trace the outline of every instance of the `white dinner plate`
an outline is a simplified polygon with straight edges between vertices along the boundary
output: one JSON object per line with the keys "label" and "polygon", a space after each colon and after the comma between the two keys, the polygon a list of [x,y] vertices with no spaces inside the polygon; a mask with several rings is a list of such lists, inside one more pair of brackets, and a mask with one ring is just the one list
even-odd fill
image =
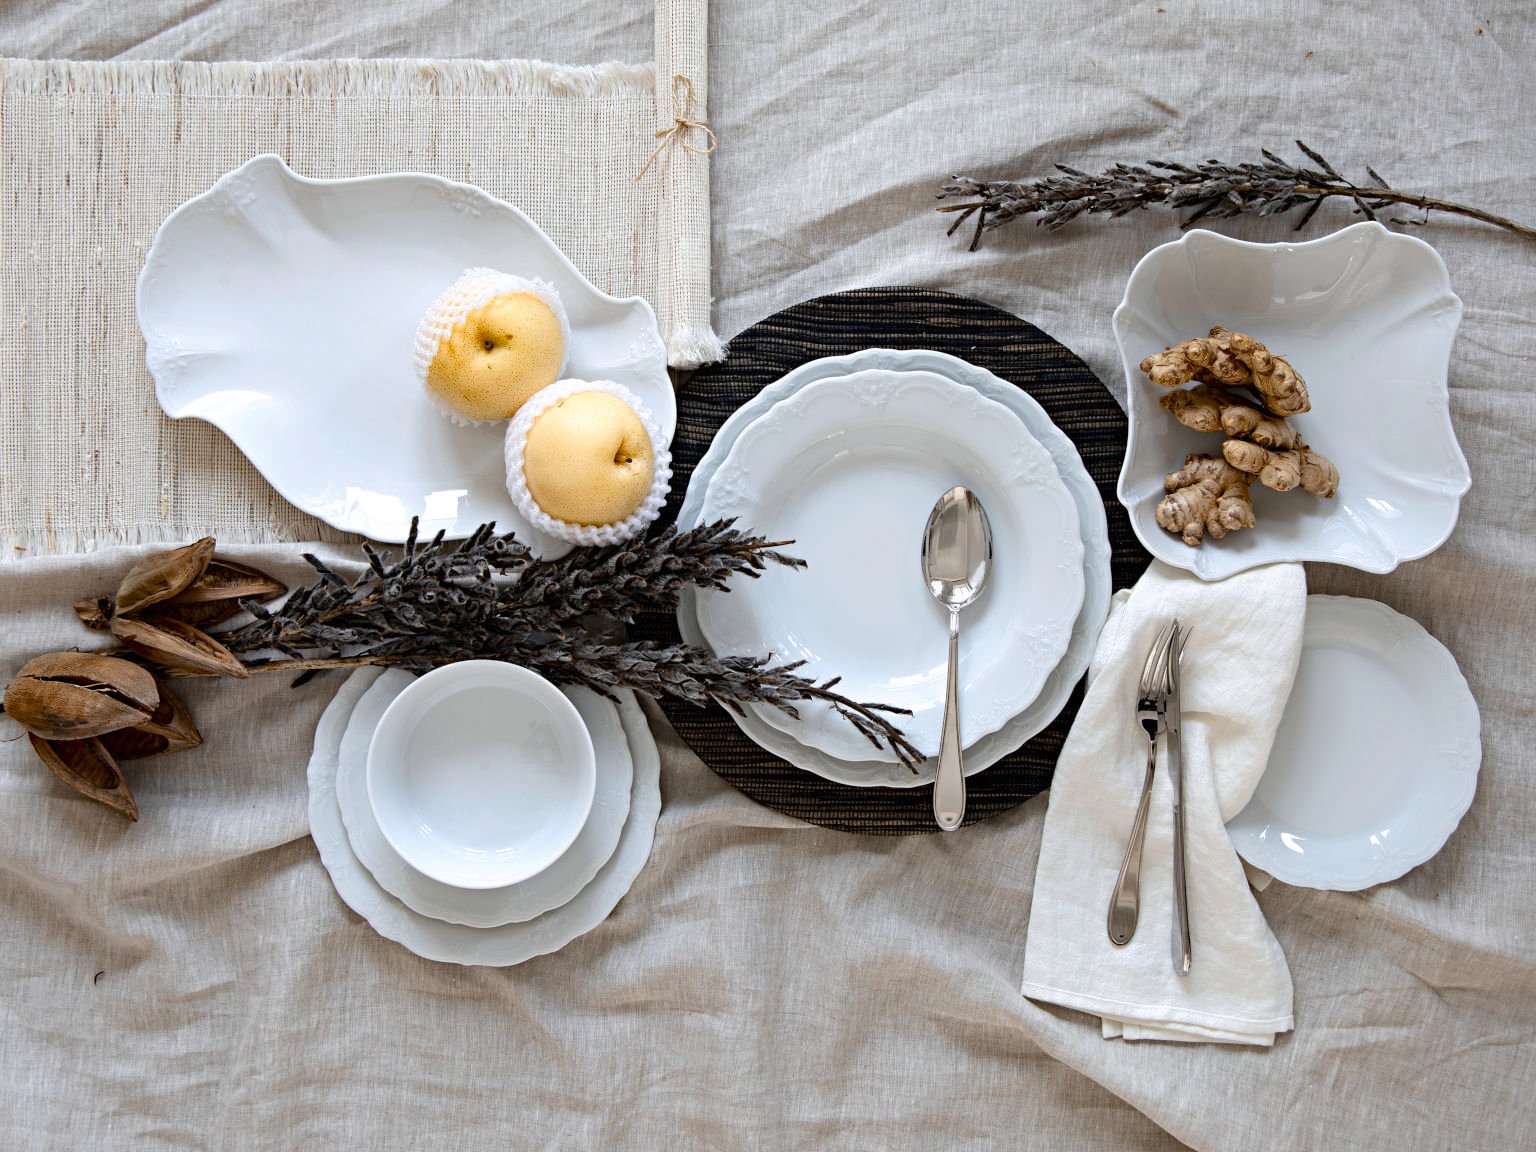
{"label": "white dinner plate", "polygon": [[[992,574],[984,594],[963,614],[959,666],[962,729],[971,739],[994,732],[1031,702],[1064,653],[1083,598],[1082,543],[1076,508],[1050,456],[1009,409],[935,372],[870,370],[811,384],[775,405],[742,431],[705,491],[704,519],[729,518],[772,539],[794,540],[790,550],[809,564],[803,571],[773,565],[756,580],[738,582],[728,591],[704,590],[697,598],[699,624],[717,655],[773,653],[783,662],[802,662],[801,674],[817,682],[840,676],[838,691],[855,700],[880,702],[912,710],[894,721],[921,750],[937,752],[945,699],[949,613],[931,596],[921,575],[920,550],[926,522],[937,496],[960,483],[978,494],[994,529]],[[896,760],[892,750],[874,746],[829,705],[801,701],[798,720],[758,704],[758,717],[835,757]]]}
{"label": "white dinner plate", "polygon": [[669,442],[676,423],[675,399],[654,314],[645,300],[612,298],[591,285],[528,216],[477,188],[417,172],[334,180],[297,177],[275,154],[255,157],[173,212],[160,227],[138,280],[138,315],[159,403],[172,418],[199,417],[222,429],[285,499],[337,528],[385,541],[403,541],[415,515],[425,536],[442,529],[453,539],[490,520],[549,555],[566,547],[532,528],[513,505],[504,483],[503,423],[467,427],[454,424],[433,408],[416,376],[412,346],[422,313],[469,266],[485,266],[554,284],[569,316],[573,336],[565,376],[618,381],[646,402]]}
{"label": "white dinner plate", "polygon": [[[701,523],[704,492],[741,431],[771,407],[811,383],[873,368],[895,371],[933,371],[971,387],[1012,411],[1051,455],[1078,511],[1084,548],[1084,598],[1066,652],[1031,705],[1007,721],[1000,730],[966,745],[965,770],[968,776],[986,769],[1033,737],[1057,717],[1088,665],[1112,595],[1109,544],[1103,499],[1072,442],[1027,392],[975,365],[939,351],[876,349],[806,362],[787,373],[729,416],[694,470],[678,519],[679,528],[689,529]],[[750,713],[728,712],[736,724],[759,746],[799,768],[835,782],[857,787],[913,787],[933,782],[937,762],[931,756],[914,773],[897,764],[872,759],[839,759],[802,743]],[[704,644],[691,589],[682,592],[677,618],[681,635],[689,644]]]}
{"label": "white dinner plate", "polygon": [[[1450,422],[1447,369],[1462,309],[1440,255],[1422,241],[1365,221],[1312,241],[1257,245],[1199,229],[1151,251],[1136,265],[1112,320],[1127,380],[1129,440],[1117,490],[1140,542],[1157,558],[1213,581],[1273,561],[1327,561],[1379,573],[1434,550],[1450,535],[1472,478]],[[1220,456],[1221,436],[1187,429],[1159,406],[1165,392],[1138,369],[1143,357],[1207,332],[1217,324],[1251,334],[1290,361],[1307,383],[1313,410],[1290,419],[1308,443],[1337,464],[1341,482],[1333,499],[1251,485],[1256,526],[1190,547],[1154,522],[1165,474],[1181,468],[1189,452]]]}
{"label": "white dinner plate", "polygon": [[533,919],[494,928],[477,928],[452,924],[414,912],[386,892],[356,857],[348,840],[336,797],[336,778],[341,740],[355,704],[380,673],[378,668],[355,671],[340,688],[319,722],[308,770],[310,832],[341,899],[381,934],[426,959],[465,965],[508,966],[557,950],[601,924],[632,885],[648,858],[660,809],[659,755],[644,716],[630,691],[618,691],[620,719],[635,767],[630,810],[614,854],[572,900]]}
{"label": "white dinner plate", "polygon": [[1300,666],[1266,769],[1250,802],[1227,826],[1236,849],[1245,860],[1291,885],[1351,892],[1394,879],[1432,857],[1443,846],[1472,802],[1481,758],[1479,712],[1467,684],[1450,652],[1414,621],[1371,599],[1309,595]]}
{"label": "white dinner plate", "polygon": [[628,812],[634,770],[616,706],[587,688],[569,687],[562,690],[578,711],[591,736],[596,760],[596,786],[591,812],[572,846],[548,868],[520,883],[493,889],[465,889],[439,882],[415,870],[396,853],[381,832],[369,802],[366,779],[366,761],[370,741],[387,706],[416,678],[409,672],[391,668],[376,680],[354,707],[340,747],[336,789],[339,807],[353,850],[381,887],[416,912],[452,923],[485,928],[529,920],[574,898],[614,852]]}

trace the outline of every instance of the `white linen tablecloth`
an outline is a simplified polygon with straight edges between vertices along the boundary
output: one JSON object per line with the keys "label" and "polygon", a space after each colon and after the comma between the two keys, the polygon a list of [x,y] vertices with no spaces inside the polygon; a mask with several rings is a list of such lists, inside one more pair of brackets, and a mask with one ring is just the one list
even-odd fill
{"label": "white linen tablecloth", "polygon": [[[8,1148],[514,1147],[519,1148],[1310,1148],[1523,1149],[1536,1129],[1536,714],[1529,623],[1536,615],[1536,247],[1485,226],[1439,218],[1417,233],[1440,249],[1467,308],[1450,375],[1454,421],[1476,478],[1454,537],[1439,552],[1383,577],[1313,566],[1311,591],[1373,596],[1418,619],[1456,654],[1483,712],[1485,755],[1477,799],[1445,851],[1400,881],[1354,895],[1272,886],[1258,898],[1294,975],[1296,1028],[1269,1050],[1105,1043],[1092,1017],[1025,1002],[1017,993],[1046,796],[956,836],[885,840],[814,830],[757,807],[714,777],[653,718],[664,747],[664,808],[652,861],[609,923],[560,953],[508,971],[464,970],[421,961],[375,935],[336,898],[304,827],[305,744],[329,688],[203,684],[188,693],[210,739],[202,750],[135,770],[144,821],[132,827],[73,800],[16,744],[0,745],[1,1099]],[[716,329],[726,335],[799,298],[855,286],[913,282],[972,294],[1040,323],[1121,390],[1108,320],[1135,259],[1176,232],[1166,213],[1077,222],[1052,235],[1018,223],[970,255],[931,210],[936,185],[951,172],[1003,176],[1150,158],[1250,158],[1300,137],[1343,167],[1536,222],[1536,12],[1514,1],[1377,5],[1148,2],[953,3],[713,5],[710,47]],[[649,59],[653,33],[650,3],[351,5],[340,0],[158,0],[110,7],[25,0],[0,15],[11,55],[263,60],[368,55]],[[1,676],[70,632],[69,598],[110,585],[123,556],[17,564],[0,580]],[[1289,222],[1246,220],[1216,226],[1248,240],[1286,239]],[[1307,235],[1352,221],[1346,208],[1328,207]]]}

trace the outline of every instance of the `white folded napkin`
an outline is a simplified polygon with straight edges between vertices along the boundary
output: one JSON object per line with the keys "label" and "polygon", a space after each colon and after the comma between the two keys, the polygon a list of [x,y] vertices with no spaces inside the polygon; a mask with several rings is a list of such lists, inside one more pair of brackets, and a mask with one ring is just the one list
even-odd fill
{"label": "white folded napkin", "polygon": [[[1293,1026],[1291,979],[1284,956],[1259,909],[1223,824],[1247,803],[1263,771],[1298,663],[1306,605],[1305,575],[1296,563],[1266,566],[1210,583],[1155,560],[1132,591],[1120,594],[1095,651],[1087,694],[1059,759],[1050,795],[1028,931],[1022,991],[1026,997],[1100,1015],[1106,1037],[1268,1045]],[[1177,976],[1172,963],[1172,818],[1166,742],[1161,740],[1143,857],[1139,924],[1132,940],[1121,949],[1111,944],[1105,928],[1110,898],[1127,843],[1144,774],[1146,738],[1135,717],[1139,676],[1149,647],[1162,624],[1174,618],[1193,629],[1182,668],[1185,852],[1193,964],[1188,976]]]}

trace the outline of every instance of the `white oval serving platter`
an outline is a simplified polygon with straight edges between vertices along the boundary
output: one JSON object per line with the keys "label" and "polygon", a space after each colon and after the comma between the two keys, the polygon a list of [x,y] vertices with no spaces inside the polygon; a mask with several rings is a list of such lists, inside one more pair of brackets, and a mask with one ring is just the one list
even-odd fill
{"label": "white oval serving platter", "polygon": [[412,516],[420,517],[422,533],[460,537],[491,520],[550,555],[566,547],[532,529],[510,500],[504,481],[503,424],[458,426],[433,409],[416,377],[412,350],[419,318],[467,266],[488,266],[555,285],[573,328],[566,377],[616,380],[646,402],[670,442],[676,419],[675,401],[654,313],[642,298],[616,299],[596,289],[526,214],[473,186],[415,172],[321,181],[295,175],[277,155],[258,155],[173,212],[161,225],[138,280],[137,309],[158,401],[170,418],[202,418],[223,430],[285,499],[336,528],[390,543],[405,540]]}

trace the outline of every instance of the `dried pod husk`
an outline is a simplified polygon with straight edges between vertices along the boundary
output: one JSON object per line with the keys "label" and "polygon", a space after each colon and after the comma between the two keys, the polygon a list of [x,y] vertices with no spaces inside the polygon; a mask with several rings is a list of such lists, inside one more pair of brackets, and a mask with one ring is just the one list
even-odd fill
{"label": "dried pod husk", "polygon": [[201,736],[183,702],[166,685],[160,684],[160,704],[151,717],[135,727],[120,729],[100,737],[103,744],[114,758],[120,761],[145,758],[188,750],[202,744]]}
{"label": "dried pod husk", "polygon": [[215,548],[215,538],[206,537],[187,546],[145,557],[131,568],[119,586],[115,599],[117,616],[139,613],[156,604],[168,600],[189,588],[207,569]]}
{"label": "dried pod husk", "polygon": [[215,556],[204,573],[185,590],[168,600],[154,606],[149,616],[171,616],[204,631],[239,614],[242,601],[266,602],[287,593],[287,586],[257,569]]}
{"label": "dried pod husk", "polygon": [[226,647],[198,629],[172,617],[157,617],[151,621],[118,615],[111,622],[111,631],[127,648],[162,666],[194,674],[248,678],[248,671]]}
{"label": "dried pod husk", "polygon": [[232,599],[188,604],[168,603],[158,606],[147,615],[150,620],[168,618],[175,619],[205,632],[239,615],[242,610],[238,601]]}
{"label": "dried pod husk", "polygon": [[268,601],[284,594],[288,590],[286,585],[255,568],[215,556],[210,561],[204,572],[188,587],[165,602],[163,609],[216,601],[243,600]]}
{"label": "dried pod husk", "polygon": [[51,741],[29,734],[35,752],[56,777],[88,797],[112,808],[133,821],[139,820],[137,806],[122,771],[111,754],[98,738],[74,740]]}
{"label": "dried pod husk", "polygon": [[74,611],[86,627],[98,630],[106,630],[116,609],[111,597],[99,596],[77,601],[74,605]]}
{"label": "dried pod husk", "polygon": [[129,661],[97,653],[64,652],[38,656],[23,666],[5,692],[4,711],[36,737],[51,741],[81,740],[139,724],[153,716],[160,701],[160,690],[151,672]]}

